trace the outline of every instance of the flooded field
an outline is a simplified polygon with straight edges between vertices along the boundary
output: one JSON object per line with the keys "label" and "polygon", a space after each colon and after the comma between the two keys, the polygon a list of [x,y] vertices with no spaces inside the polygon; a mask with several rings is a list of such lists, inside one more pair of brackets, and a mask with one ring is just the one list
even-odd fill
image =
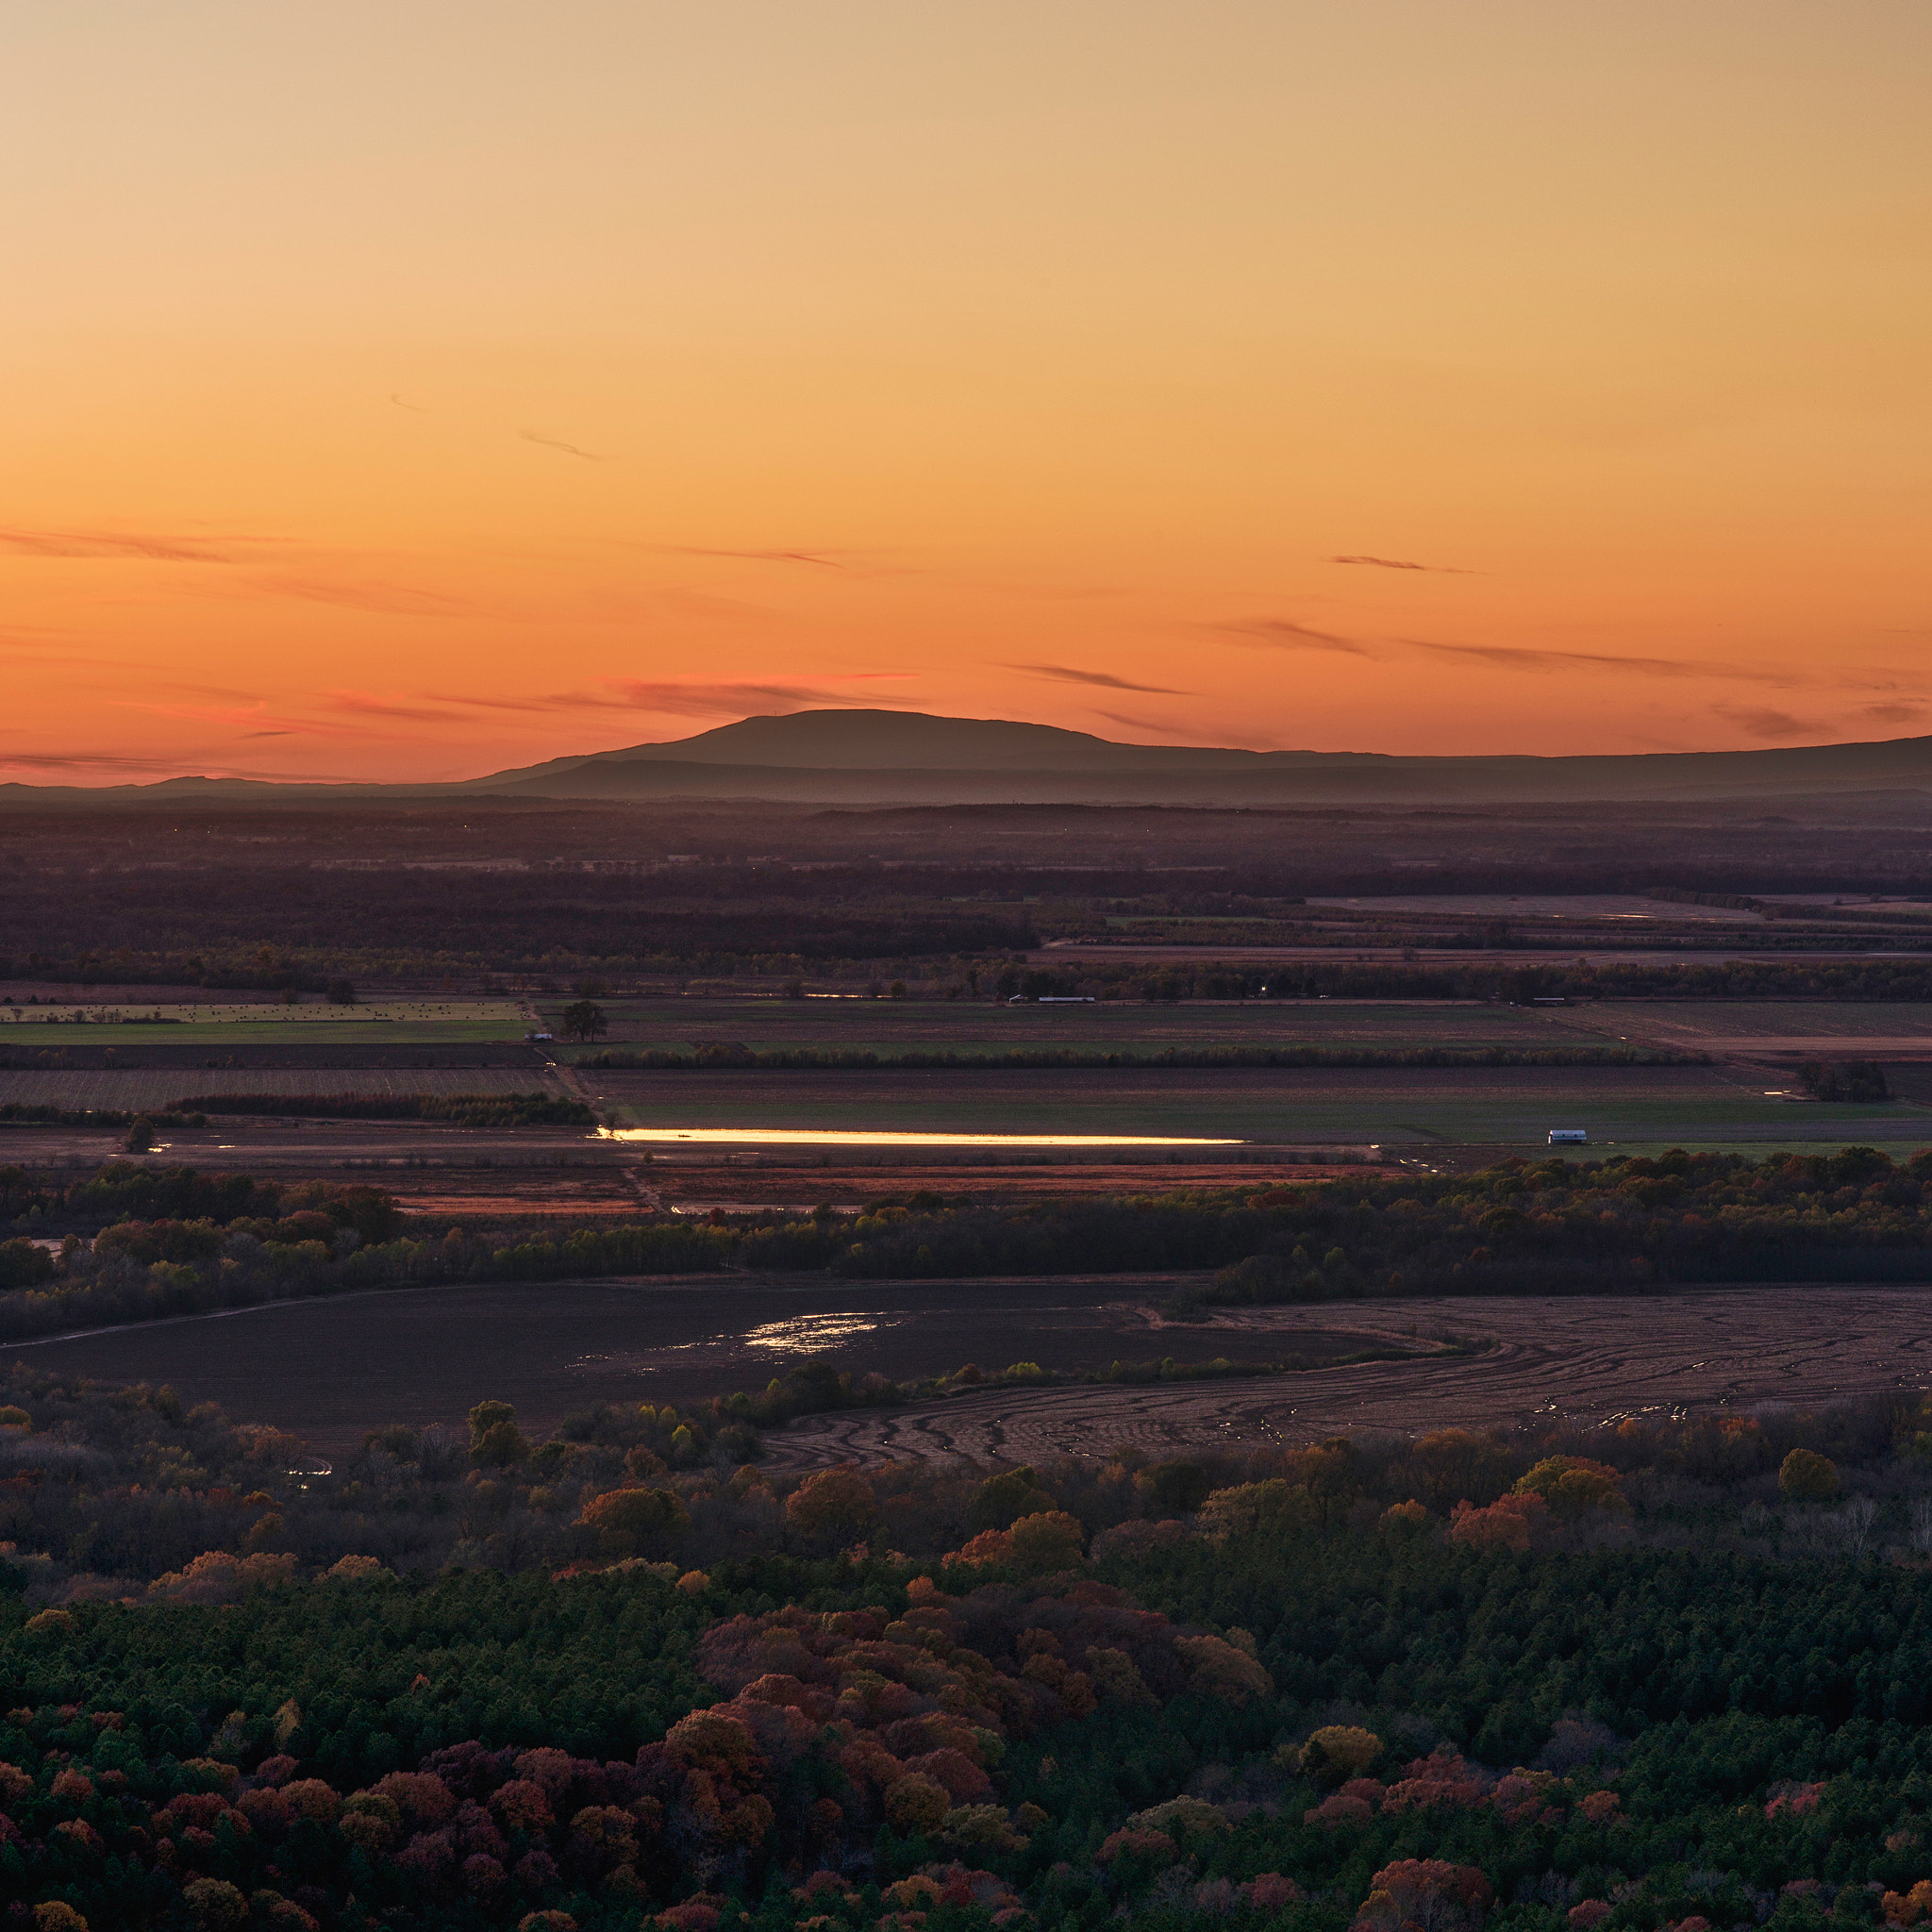
{"label": "flooded field", "polygon": [[1781,1145],[1791,1141],[1932,1141],[1932,1117],[1903,1105],[1792,1105],[1764,1091],[1790,1081],[1758,1069],[1724,1067],[1153,1069],[1124,1066],[1096,1070],[656,1071],[583,1073],[586,1087],[624,1125],[744,1138],[776,1129],[825,1139],[864,1135],[1191,1138],[1281,1142],[1545,1144],[1551,1127],[1584,1127],[1594,1143]]}
{"label": "flooded field", "polygon": [[[759,1386],[807,1354],[906,1379],[974,1361],[990,1369],[1024,1359],[1064,1370],[1170,1357],[1182,1362],[1300,1359],[1327,1364],[1289,1375],[1149,1386],[987,1389],[913,1409],[808,1417],[768,1439],[770,1458],[787,1467],[911,1457],[991,1461],[1101,1454],[1129,1444],[1157,1455],[1234,1442],[1302,1441],[1341,1432],[1417,1434],[1443,1426],[1499,1427],[1560,1413],[1594,1426],[1651,1409],[1796,1404],[1932,1386],[1932,1288],[1745,1288],[1629,1297],[1392,1300],[1362,1305],[1230,1310],[1187,1325],[1163,1323],[1158,1307],[1186,1277],[1165,1274],[930,1283],[786,1283],[741,1277],[427,1289],[291,1304],[0,1350],[37,1366],[108,1379],[171,1382],[187,1401],[214,1400],[235,1416],[291,1428],[327,1454],[353,1446],[365,1429],[391,1421],[458,1423],[477,1399],[508,1399],[540,1431],[595,1400],[690,1403],[732,1389]],[[1488,1343],[1480,1353],[1346,1366],[1339,1358],[1371,1348],[1421,1350],[1454,1337]]]}
{"label": "flooded field", "polygon": [[[0,1357],[107,1379],[171,1382],[186,1400],[214,1400],[234,1415],[291,1428],[325,1449],[352,1445],[365,1429],[388,1422],[458,1422],[476,1400],[506,1399],[540,1427],[598,1400],[684,1404],[738,1388],[760,1387],[804,1355],[824,1354],[842,1366],[909,1377],[974,1361],[997,1368],[1024,1359],[1060,1369],[1165,1356],[1203,1361],[1229,1352],[1226,1339],[1208,1331],[1155,1333],[1150,1308],[1186,1278],[1170,1274],[965,1282],[786,1284],[782,1281],[710,1275],[666,1280],[420,1289],[289,1304],[0,1350]],[[1360,1342],[1324,1343],[1315,1329],[1296,1348],[1343,1352]]]}
{"label": "flooded field", "polygon": [[599,1138],[618,1142],[650,1145],[724,1143],[784,1146],[951,1147],[1009,1148],[1197,1147],[1235,1145],[1231,1139],[1121,1134],[1108,1135],[935,1132],[754,1127],[693,1128],[663,1127],[600,1128]]}

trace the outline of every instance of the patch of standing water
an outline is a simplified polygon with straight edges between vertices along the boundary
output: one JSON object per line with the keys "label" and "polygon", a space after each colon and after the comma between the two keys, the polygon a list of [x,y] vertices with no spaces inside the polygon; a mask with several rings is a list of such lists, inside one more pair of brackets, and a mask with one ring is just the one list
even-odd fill
{"label": "patch of standing water", "polygon": [[778,1354],[810,1354],[835,1342],[875,1330],[880,1325],[876,1319],[858,1313],[821,1313],[762,1324],[746,1331],[743,1340],[747,1346]]}
{"label": "patch of standing water", "polygon": [[1236,1139],[1140,1135],[1050,1135],[864,1131],[833,1129],[609,1127],[598,1129],[598,1138],[625,1142],[728,1144],[989,1147],[1225,1146],[1243,1144]]}

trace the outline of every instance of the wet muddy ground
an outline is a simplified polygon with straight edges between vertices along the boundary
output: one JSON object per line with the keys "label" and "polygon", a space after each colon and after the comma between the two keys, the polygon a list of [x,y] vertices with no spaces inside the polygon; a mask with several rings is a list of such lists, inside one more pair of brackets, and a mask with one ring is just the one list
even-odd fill
{"label": "wet muddy ground", "polygon": [[[1318,1440],[1334,1432],[1418,1433],[1441,1426],[1503,1427],[1558,1413],[1595,1426],[1635,1411],[1782,1403],[1806,1406],[1889,1391],[1932,1389],[1932,1288],[1742,1288],[1651,1296],[1491,1300],[1416,1298],[1364,1305],[1230,1310],[1200,1323],[1164,1324],[1158,1307],[1187,1277],[1163,1274],[957,1282],[806,1283],[746,1277],[423,1289],[299,1303],[8,1348],[0,1356],[104,1379],[169,1381],[189,1400],[213,1399],[237,1418],[276,1424],[336,1454],[380,1423],[455,1422],[484,1397],[509,1400],[537,1431],[598,1400],[689,1404],[719,1391],[761,1385],[807,1354],[906,1379],[975,1362],[989,1370],[1026,1359],[1058,1369],[1104,1368],[1108,1362],[1307,1359],[1324,1365],[1291,1375],[1170,1384],[975,1391],[911,1409],[809,1417],[767,1439],[779,1466],[903,1457],[983,1461],[1103,1454],[1127,1443],[1162,1455],[1218,1444]],[[1425,1350],[1450,1337],[1485,1342],[1481,1353],[1347,1366],[1338,1358],[1367,1349]]]}

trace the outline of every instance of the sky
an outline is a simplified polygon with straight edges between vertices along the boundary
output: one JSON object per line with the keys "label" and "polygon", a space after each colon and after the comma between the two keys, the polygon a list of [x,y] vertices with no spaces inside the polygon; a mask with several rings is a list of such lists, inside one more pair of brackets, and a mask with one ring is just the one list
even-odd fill
{"label": "sky", "polygon": [[1931,8],[1922,0],[1618,0],[1613,7],[1437,0],[12,0],[0,13],[0,780],[105,785],[181,774],[436,780],[693,733],[747,714],[854,705],[1034,720],[1129,741],[1427,754],[1677,750],[1892,738],[1932,731]]}

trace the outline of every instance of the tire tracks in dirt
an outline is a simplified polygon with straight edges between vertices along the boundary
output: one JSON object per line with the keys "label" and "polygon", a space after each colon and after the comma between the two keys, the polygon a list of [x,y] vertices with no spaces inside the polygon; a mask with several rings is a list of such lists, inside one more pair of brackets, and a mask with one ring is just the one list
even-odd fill
{"label": "tire tracks in dirt", "polygon": [[[1220,1381],[977,1390],[894,1412],[851,1411],[808,1417],[767,1437],[768,1462],[786,1470],[910,1460],[940,1467],[1091,1457],[1132,1447],[1153,1457],[1303,1443],[1337,1434],[1415,1436],[1440,1427],[1507,1428],[1562,1419],[1594,1428],[1634,1414],[1807,1405],[1932,1388],[1932,1288],[1863,1289],[1822,1287],[1714,1290],[1654,1297],[1530,1297],[1506,1302],[1424,1300],[1381,1304],[1360,1328],[1364,1347],[1451,1335],[1489,1344],[1481,1352],[1333,1366],[1285,1375]],[[1297,1328],[1343,1326],[1337,1308],[1239,1311],[1211,1324],[1253,1349],[1291,1354]]]}

